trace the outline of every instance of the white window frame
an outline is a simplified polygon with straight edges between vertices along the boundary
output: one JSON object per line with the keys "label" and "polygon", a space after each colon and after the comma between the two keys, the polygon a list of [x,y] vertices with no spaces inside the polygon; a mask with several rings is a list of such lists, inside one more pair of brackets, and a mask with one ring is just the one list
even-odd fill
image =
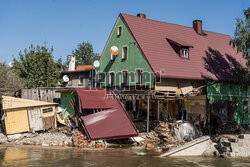
{"label": "white window frame", "polygon": [[182,58],[189,58],[189,49],[187,48],[182,48],[181,55]]}
{"label": "white window frame", "polygon": [[122,31],[123,27],[122,26],[118,26],[117,29],[117,36],[121,36],[122,35]]}
{"label": "white window frame", "polygon": [[111,54],[110,60],[114,60],[114,55]]}
{"label": "white window frame", "polygon": [[[111,71],[110,73],[109,71],[109,86],[113,86],[115,81],[115,72]],[[112,82],[111,74],[113,74],[114,75],[113,80],[113,85]]]}
{"label": "white window frame", "polygon": [[[128,70],[123,70],[122,72],[121,79],[121,83],[125,85],[129,84],[128,83]],[[124,79],[123,74],[126,73],[127,73],[126,83],[125,84]]]}
{"label": "white window frame", "polygon": [[[127,45],[126,45],[122,47],[122,58],[123,60],[128,58],[128,47]],[[124,48],[127,48],[127,50],[126,57],[124,57]]]}
{"label": "white window frame", "polygon": [[104,74],[105,73],[101,72],[99,73],[98,74],[98,81],[100,82],[104,82]]}
{"label": "white window frame", "polygon": [[[143,81],[143,69],[136,69],[136,84],[142,84],[143,83],[142,79]],[[137,74],[138,74],[137,71],[141,71],[141,76],[140,81],[139,83],[139,78]]]}
{"label": "white window frame", "polygon": [[[79,76],[79,80],[78,85],[83,85],[84,76],[83,78],[83,76]],[[82,77],[82,81],[81,79]]]}

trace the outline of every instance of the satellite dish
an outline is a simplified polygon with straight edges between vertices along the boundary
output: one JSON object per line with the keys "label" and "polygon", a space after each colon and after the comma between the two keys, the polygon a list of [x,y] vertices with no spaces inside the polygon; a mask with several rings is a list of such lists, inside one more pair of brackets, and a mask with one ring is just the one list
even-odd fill
{"label": "satellite dish", "polygon": [[11,62],[10,61],[8,65],[10,66],[8,67],[13,67],[13,63]]}
{"label": "satellite dish", "polygon": [[116,47],[118,46],[112,46],[110,50],[111,54],[114,55],[118,55],[119,51],[120,50]]}
{"label": "satellite dish", "polygon": [[69,82],[69,79],[68,75],[64,75],[63,78],[64,83],[65,82]]}
{"label": "satellite dish", "polygon": [[95,68],[98,68],[100,66],[100,62],[97,60],[95,60],[93,64]]}

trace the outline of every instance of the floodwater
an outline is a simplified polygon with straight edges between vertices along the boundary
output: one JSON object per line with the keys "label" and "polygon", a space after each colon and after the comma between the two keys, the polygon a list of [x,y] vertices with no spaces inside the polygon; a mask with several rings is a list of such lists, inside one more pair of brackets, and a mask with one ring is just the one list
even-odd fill
{"label": "floodwater", "polygon": [[189,166],[196,167],[205,167],[209,166],[224,167],[229,167],[233,166],[237,167],[243,167],[250,166],[250,158],[243,158],[227,159],[219,158],[197,157],[190,157],[168,158],[161,158],[157,157],[158,154],[152,152],[148,152],[144,150],[140,150],[139,148],[114,149],[96,150],[85,150],[74,148],[61,148],[57,147],[51,148],[47,147],[27,146],[0,146],[0,166],[16,166],[20,167],[31,166],[60,166],[69,167],[73,166],[90,167],[95,167],[93,166],[102,167],[145,167],[176,167],[174,166],[183,167]]}

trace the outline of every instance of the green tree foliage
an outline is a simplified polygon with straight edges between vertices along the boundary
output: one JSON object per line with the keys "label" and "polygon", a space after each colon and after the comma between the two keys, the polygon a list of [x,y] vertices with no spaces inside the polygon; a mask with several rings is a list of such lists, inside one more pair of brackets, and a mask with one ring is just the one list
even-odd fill
{"label": "green tree foliage", "polygon": [[230,45],[234,46],[232,47],[237,47],[237,51],[239,51],[243,52],[243,56],[247,59],[247,64],[246,64],[248,68],[244,71],[237,71],[237,74],[245,76],[245,81],[246,81],[248,85],[250,81],[250,74],[249,70],[250,66],[250,57],[249,53],[250,49],[250,8],[246,9],[248,10],[244,10],[245,21],[239,18],[236,19],[236,27],[234,35],[234,38],[230,41]]}
{"label": "green tree foliage", "polygon": [[249,37],[250,31],[250,8],[246,9],[248,10],[244,10],[245,20],[245,21],[239,18],[236,19],[236,27],[234,35],[234,37],[230,42],[231,46],[232,44],[234,48],[235,47],[237,46],[237,51],[242,51],[244,55],[244,57],[248,60],[247,65],[249,69],[250,65],[249,61],[250,41],[250,35]]}
{"label": "green tree foliage", "polygon": [[14,58],[14,64],[13,68],[16,70],[19,75],[25,82],[25,87],[27,88],[44,87],[52,87],[57,86],[59,81],[60,72],[62,68],[62,61],[60,58],[58,61],[54,61],[52,54],[53,52],[53,47],[51,48],[47,48],[46,45],[42,46],[38,46],[34,47],[33,45],[29,45],[31,46],[23,52],[20,51],[18,60]]}
{"label": "green tree foliage", "polygon": [[0,97],[3,95],[9,95],[13,96],[15,91],[22,89],[24,86],[24,84],[22,80],[17,74],[13,68],[7,66],[5,62],[1,63],[0,64]]}
{"label": "green tree foliage", "polygon": [[88,42],[83,42],[79,44],[78,44],[76,49],[73,50],[72,53],[75,57],[76,59],[76,68],[79,65],[89,65],[93,64],[94,61],[98,59],[98,53],[94,53],[92,44],[91,44]]}

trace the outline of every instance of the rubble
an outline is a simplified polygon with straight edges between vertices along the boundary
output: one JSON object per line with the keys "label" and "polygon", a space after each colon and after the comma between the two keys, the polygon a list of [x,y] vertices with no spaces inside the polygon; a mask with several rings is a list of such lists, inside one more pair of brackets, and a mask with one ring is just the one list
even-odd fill
{"label": "rubble", "polygon": [[42,132],[40,133],[25,133],[21,134],[9,135],[7,137],[7,142],[5,142],[5,144],[9,144],[26,145],[41,145],[46,146],[44,145],[53,146],[71,146],[72,144],[71,140],[71,136],[68,136],[64,134],[61,132]]}
{"label": "rubble", "polygon": [[250,156],[250,135],[248,134],[243,134],[239,135],[224,135],[218,136],[211,141],[209,146],[205,152],[204,151],[204,156],[209,156],[228,157],[246,157]]}
{"label": "rubble", "polygon": [[107,145],[105,141],[104,140],[88,141],[86,135],[82,133],[82,132],[77,129],[74,129],[73,132],[72,138],[73,146],[77,147],[86,148],[105,148]]}
{"label": "rubble", "polygon": [[[139,145],[143,145],[145,148],[149,149],[153,149],[158,152],[167,151],[174,147],[176,147],[180,145],[182,145],[187,141],[189,141],[197,137],[197,134],[193,132],[191,133],[183,133],[183,131],[185,128],[185,123],[179,123],[173,122],[171,123],[159,123],[153,130],[148,133],[140,133],[139,136],[146,140],[144,140],[139,143]],[[185,134],[188,134],[189,138],[184,138],[188,135]]]}

